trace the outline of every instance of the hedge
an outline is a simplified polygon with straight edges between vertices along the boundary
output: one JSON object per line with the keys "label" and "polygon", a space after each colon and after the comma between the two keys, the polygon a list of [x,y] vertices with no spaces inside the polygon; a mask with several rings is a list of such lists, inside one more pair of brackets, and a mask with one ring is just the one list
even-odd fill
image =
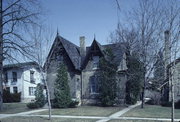
{"label": "hedge", "polygon": [[16,102],[20,102],[21,100],[21,92],[17,93],[10,93],[9,91],[5,90],[3,90],[3,102],[6,103]]}

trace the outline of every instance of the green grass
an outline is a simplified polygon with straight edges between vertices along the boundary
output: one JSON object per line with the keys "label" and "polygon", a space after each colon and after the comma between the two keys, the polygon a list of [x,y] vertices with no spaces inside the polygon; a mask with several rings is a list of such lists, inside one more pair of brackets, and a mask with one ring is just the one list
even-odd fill
{"label": "green grass", "polygon": [[[171,116],[171,108],[169,107],[164,107],[156,105],[145,105],[144,109],[143,109],[139,106],[124,114],[123,116],[130,117],[142,117],[157,118],[170,118]],[[175,117],[176,119],[180,119],[180,109],[175,109]]]}
{"label": "green grass", "polygon": [[10,114],[22,112],[28,111],[31,110],[27,108],[25,103],[3,103],[3,109],[4,110],[0,111],[0,114]]}
{"label": "green grass", "polygon": [[[74,108],[58,109],[52,109],[52,115],[69,115],[84,116],[108,116],[123,109],[125,107],[106,107],[90,106],[79,106],[81,107]],[[48,114],[48,111],[44,111],[44,112],[37,113],[37,114],[46,115]]]}
{"label": "green grass", "polygon": [[111,120],[107,122],[168,122],[166,121],[162,121],[148,120]]}
{"label": "green grass", "polygon": [[41,117],[12,117],[8,118],[5,118],[0,120],[2,122],[94,122],[98,120],[92,119],[76,119],[62,118],[52,118],[52,120],[48,120],[47,118]]}

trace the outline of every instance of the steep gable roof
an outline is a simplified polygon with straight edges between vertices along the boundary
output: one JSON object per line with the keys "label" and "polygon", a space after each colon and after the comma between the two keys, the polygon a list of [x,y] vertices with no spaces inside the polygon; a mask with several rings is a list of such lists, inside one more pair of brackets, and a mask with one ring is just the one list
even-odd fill
{"label": "steep gable roof", "polygon": [[114,63],[118,64],[122,61],[124,53],[126,53],[126,45],[127,47],[126,43],[118,43],[114,44],[102,45],[103,49],[106,50],[104,49],[108,48],[112,49],[112,51],[115,57],[114,61],[116,61]]}
{"label": "steep gable roof", "polygon": [[71,61],[75,68],[75,69],[79,70],[80,69],[80,65],[81,61],[80,58],[79,47],[72,43],[66,39],[62,37],[57,35],[53,44],[49,53],[48,58],[49,59],[52,55],[53,52],[55,48],[58,44],[60,42],[61,42]]}
{"label": "steep gable roof", "polygon": [[100,43],[99,43],[94,39],[90,47],[86,47],[86,52],[87,50],[86,55],[83,61],[82,60],[81,69],[83,69],[85,67],[90,57],[90,54],[93,52],[91,52],[94,46],[97,46],[98,48],[98,49],[103,56],[103,51],[101,46]]}
{"label": "steep gable roof", "polygon": [[122,61],[124,53],[126,53],[126,49],[127,45],[126,43],[120,43],[112,44],[102,45],[97,41],[94,39],[90,47],[86,47],[87,53],[85,58],[83,62],[81,67],[84,68],[89,58],[93,45],[97,44],[96,45],[98,46],[99,50],[102,54],[104,57],[105,55],[104,51],[108,48],[112,49],[112,51],[115,57],[114,61],[115,61],[114,63],[118,64]]}

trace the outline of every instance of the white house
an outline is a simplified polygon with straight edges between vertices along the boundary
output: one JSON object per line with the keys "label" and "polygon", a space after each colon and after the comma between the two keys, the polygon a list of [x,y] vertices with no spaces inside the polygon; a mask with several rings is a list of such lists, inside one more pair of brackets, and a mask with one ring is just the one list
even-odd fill
{"label": "white house", "polygon": [[3,71],[4,69],[4,81],[3,85],[4,89],[9,90],[11,94],[12,93],[17,93],[21,92],[21,102],[29,102],[34,100],[35,98],[34,94],[35,92],[36,87],[38,83],[42,83],[42,79],[40,73],[38,65],[36,62],[24,62],[26,63],[9,64],[4,66]]}

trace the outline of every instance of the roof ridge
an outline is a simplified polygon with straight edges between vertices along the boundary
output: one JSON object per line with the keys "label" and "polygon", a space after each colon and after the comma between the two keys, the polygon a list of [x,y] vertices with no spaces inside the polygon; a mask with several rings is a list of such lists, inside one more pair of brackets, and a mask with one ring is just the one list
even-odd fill
{"label": "roof ridge", "polygon": [[79,48],[80,47],[75,44],[71,42],[65,38],[61,36],[58,36],[58,37],[63,39],[64,40],[65,40],[69,43]]}

